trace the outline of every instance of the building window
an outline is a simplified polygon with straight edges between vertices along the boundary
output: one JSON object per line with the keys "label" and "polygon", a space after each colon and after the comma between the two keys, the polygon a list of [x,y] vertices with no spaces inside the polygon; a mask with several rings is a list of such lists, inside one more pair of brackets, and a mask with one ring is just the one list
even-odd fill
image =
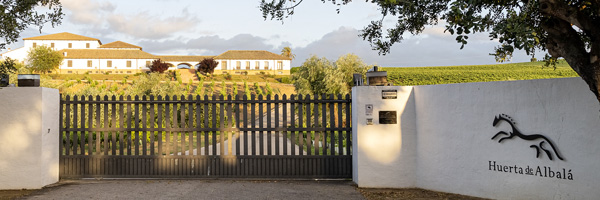
{"label": "building window", "polygon": [[270,62],[266,61],[264,63],[264,69],[267,70],[269,69],[269,63]]}
{"label": "building window", "polygon": [[108,60],[110,61],[107,61],[107,67],[112,67],[112,61]]}
{"label": "building window", "polygon": [[37,45],[34,41],[33,46],[34,48],[38,46]]}
{"label": "building window", "polygon": [[257,61],[255,63],[255,68],[256,70],[260,70],[260,63],[261,62]]}
{"label": "building window", "polygon": [[127,67],[131,67],[132,66],[132,62],[131,61],[127,61],[126,65]]}
{"label": "building window", "polygon": [[68,74],[72,74],[72,71],[67,71]]}
{"label": "building window", "polygon": [[88,60],[87,63],[87,67],[92,67],[92,60]]}
{"label": "building window", "polygon": [[86,43],[86,48],[90,48],[90,43]]}
{"label": "building window", "polygon": [[68,48],[72,48],[72,43],[68,43]]}
{"label": "building window", "polygon": [[282,61],[278,61],[277,64],[277,70],[282,70],[283,68],[283,62]]}
{"label": "building window", "polygon": [[72,63],[73,65],[72,61],[73,60],[68,60],[68,67],[72,67]]}
{"label": "building window", "polygon": [[54,48],[55,46],[55,44],[53,43],[51,43],[51,48]]}
{"label": "building window", "polygon": [[222,61],[222,68],[221,66],[222,70],[227,70],[227,61]]}
{"label": "building window", "polygon": [[246,70],[250,70],[250,61],[246,61],[246,67],[245,65],[246,69]]}
{"label": "building window", "polygon": [[131,71],[127,71],[127,74],[131,74],[133,72]]}
{"label": "building window", "polygon": [[239,70],[241,69],[241,61],[236,61],[236,69]]}

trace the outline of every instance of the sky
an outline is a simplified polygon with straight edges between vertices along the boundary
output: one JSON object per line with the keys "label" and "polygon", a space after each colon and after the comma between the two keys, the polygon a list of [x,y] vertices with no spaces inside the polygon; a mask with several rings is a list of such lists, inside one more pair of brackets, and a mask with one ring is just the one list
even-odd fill
{"label": "sky", "polygon": [[[291,66],[300,66],[308,58],[313,55],[335,61],[341,56],[351,53],[358,55],[366,64],[387,67],[409,67],[496,64],[494,57],[489,55],[499,43],[490,39],[487,33],[480,33],[470,36],[468,43],[462,51],[452,35],[444,31],[443,21],[439,25],[427,27],[424,32],[415,36],[406,33],[402,42],[394,45],[388,55],[380,56],[377,51],[372,50],[368,42],[359,37],[360,31],[373,20],[381,19],[381,13],[374,4],[358,1],[340,6],[315,0],[304,1],[295,9],[295,13],[282,21],[264,19],[259,8],[260,0],[67,0],[61,0],[65,15],[60,26],[53,27],[49,24],[43,27],[41,34],[36,27],[31,27],[20,34],[22,38],[65,32],[97,38],[104,44],[116,41],[122,41],[142,47],[144,51],[157,55],[218,55],[228,50],[265,50],[280,54],[283,47],[289,46],[296,56]],[[531,58],[523,52],[515,52],[511,62],[527,62]],[[396,18],[389,16],[384,20],[386,25],[393,26]],[[23,46],[22,40],[7,47],[14,49]],[[538,58],[544,54],[538,53]]]}

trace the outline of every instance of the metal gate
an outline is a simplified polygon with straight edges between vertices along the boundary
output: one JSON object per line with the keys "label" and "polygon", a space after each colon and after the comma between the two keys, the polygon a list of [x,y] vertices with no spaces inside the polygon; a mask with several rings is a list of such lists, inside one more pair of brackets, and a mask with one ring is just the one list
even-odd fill
{"label": "metal gate", "polygon": [[117,178],[158,178],[162,177],[185,178],[221,178],[225,177],[246,178],[352,178],[350,110],[351,102],[349,95],[298,96],[293,95],[288,98],[284,94],[280,100],[278,95],[264,97],[251,95],[234,97],[212,96],[162,97],[144,96],[140,98],[104,97],[65,96],[61,98],[60,133],[60,178],[89,178],[94,177]]}

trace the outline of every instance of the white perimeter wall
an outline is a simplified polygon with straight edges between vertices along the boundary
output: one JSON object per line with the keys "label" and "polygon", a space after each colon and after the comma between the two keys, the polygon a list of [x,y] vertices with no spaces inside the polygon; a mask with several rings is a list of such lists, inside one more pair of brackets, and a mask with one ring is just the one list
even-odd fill
{"label": "white perimeter wall", "polygon": [[[354,87],[353,92],[353,132],[355,140],[354,153],[354,181],[361,187],[413,187],[497,199],[597,199],[600,195],[600,172],[600,105],[585,83],[579,78],[456,84],[407,87]],[[550,160],[544,151],[536,158],[536,149],[530,146],[539,144],[540,140],[527,141],[516,137],[499,142],[500,137],[491,139],[498,131],[512,132],[510,125],[503,121],[496,126],[492,125],[495,117],[503,113],[512,117],[521,133],[528,135],[540,134],[550,139],[565,160],[560,160],[551,152],[554,160]],[[370,125],[360,124],[366,119],[364,105],[373,102],[386,110],[397,109],[400,120],[396,126],[378,124]],[[381,100],[381,89],[398,88],[398,100]],[[373,118],[378,118],[376,106]],[[377,155],[376,146],[380,147],[379,153],[384,155]],[[532,175],[527,175],[528,169],[532,169]],[[552,151],[550,146],[545,144],[545,148]],[[382,139],[380,135],[387,135],[387,139]]]}
{"label": "white perimeter wall", "polygon": [[59,179],[59,142],[58,138],[59,126],[59,93],[57,89],[35,87],[7,88],[0,88],[0,113],[1,117],[0,124],[0,190],[5,189],[38,189],[49,184],[56,183]]}

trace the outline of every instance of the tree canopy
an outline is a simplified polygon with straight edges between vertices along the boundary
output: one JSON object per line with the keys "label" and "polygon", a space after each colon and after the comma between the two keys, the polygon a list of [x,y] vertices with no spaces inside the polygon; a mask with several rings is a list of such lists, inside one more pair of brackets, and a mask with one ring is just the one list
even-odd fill
{"label": "tree canopy", "polygon": [[[418,0],[410,1],[388,0],[366,0],[377,5],[382,15],[364,27],[359,36],[371,43],[371,47],[382,55],[389,53],[391,46],[402,41],[404,34],[419,35],[428,25],[437,25],[440,21],[445,23],[445,29],[449,34],[456,35],[456,41],[461,44],[461,49],[467,44],[470,34],[481,32],[488,32],[490,39],[496,40],[500,43],[492,53],[499,62],[511,58],[515,49],[523,50],[529,55],[534,56],[536,51],[547,51],[545,58],[548,64],[553,64],[559,58],[564,58],[569,64],[588,85],[600,103],[600,0],[578,0],[574,1],[560,0],[510,0],[506,1],[488,0],[457,0],[453,1],[443,0]],[[294,14],[294,8],[300,5],[303,1],[287,0],[262,0],[260,6],[264,18],[282,20],[288,16]],[[328,2],[339,5],[346,5],[353,0],[320,0],[324,3]],[[385,27],[384,20],[390,16],[396,18],[396,24],[391,27]]]}
{"label": "tree canopy", "polygon": [[169,66],[169,65],[160,59],[155,59],[157,60],[153,60],[148,68],[150,68],[150,71],[153,72],[163,73],[164,71],[168,70]]}
{"label": "tree canopy", "polygon": [[[62,6],[59,0],[1,0],[0,9],[0,35],[4,40],[4,42],[0,43],[0,49],[4,49],[5,45],[17,42],[20,37],[20,33],[31,25],[39,27],[40,33],[44,24],[50,22],[54,28],[54,26],[60,24],[63,16],[62,10]],[[47,7],[48,11],[42,13],[36,8],[40,6]]]}
{"label": "tree canopy", "polygon": [[44,45],[41,45],[30,49],[28,53],[27,60],[27,65],[33,72],[44,73],[58,69],[62,62],[64,58],[60,52],[56,51],[49,47]]}
{"label": "tree canopy", "polygon": [[281,55],[288,58],[293,59],[294,59],[296,55],[292,53],[292,51],[290,47],[288,46],[286,47],[284,47],[281,51]]}
{"label": "tree canopy", "polygon": [[214,69],[218,66],[219,62],[216,61],[212,58],[206,58],[201,61],[200,62],[197,71],[198,71],[204,74],[210,74],[214,73]]}
{"label": "tree canopy", "polygon": [[365,74],[369,67],[357,56],[353,54],[348,54],[340,57],[336,62],[332,62],[325,58],[320,58],[314,55],[309,58],[300,66],[296,72],[292,74],[292,81],[297,93],[305,95],[310,94],[320,95],[325,94],[342,94],[344,95],[349,93],[352,85],[353,84],[352,79],[354,73]]}

